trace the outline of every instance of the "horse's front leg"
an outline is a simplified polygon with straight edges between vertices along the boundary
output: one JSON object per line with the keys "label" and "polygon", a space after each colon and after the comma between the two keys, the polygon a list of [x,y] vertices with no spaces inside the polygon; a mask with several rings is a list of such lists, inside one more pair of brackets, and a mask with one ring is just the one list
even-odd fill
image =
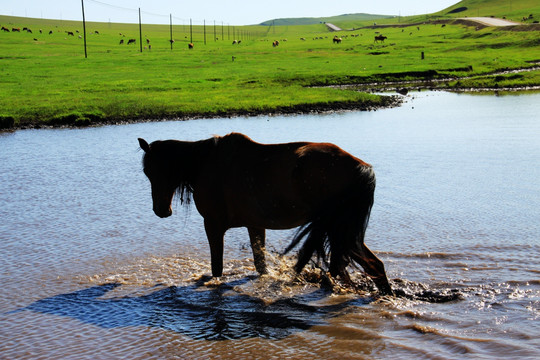
{"label": "horse's front leg", "polygon": [[215,277],[221,277],[223,272],[223,262],[224,240],[224,235],[226,231],[220,226],[214,222],[204,219],[204,225],[207,237],[209,242],[211,255],[211,261],[212,275]]}
{"label": "horse's front leg", "polygon": [[252,249],[254,258],[255,267],[258,273],[262,275],[267,273],[265,258],[265,229],[253,228],[249,227],[248,230],[249,235]]}

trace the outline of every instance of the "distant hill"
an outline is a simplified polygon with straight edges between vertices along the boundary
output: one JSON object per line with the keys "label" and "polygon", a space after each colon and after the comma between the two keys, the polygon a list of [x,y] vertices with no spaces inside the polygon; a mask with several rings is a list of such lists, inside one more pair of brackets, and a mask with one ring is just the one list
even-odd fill
{"label": "distant hill", "polygon": [[524,21],[524,23],[531,23],[540,20],[540,1],[536,0],[463,0],[447,8],[435,13],[402,17],[387,15],[377,15],[361,13],[353,14],[347,14],[336,16],[324,17],[285,18],[268,20],[260,24],[264,26],[297,25],[311,25],[329,22],[337,25],[343,28],[353,28],[363,25],[369,21],[380,23],[393,23],[397,21],[414,23],[428,19],[466,17],[489,16],[511,19],[515,21]]}
{"label": "distant hill", "polygon": [[540,19],[540,1],[536,0],[463,0],[439,12],[430,15],[449,17],[462,17],[491,16],[502,18],[505,17],[510,18],[514,18],[514,20],[520,20],[524,17],[533,16],[530,20],[536,20]]}
{"label": "distant hill", "polygon": [[337,16],[325,17],[315,17],[293,18],[288,18],[274,19],[263,22],[258,25],[265,26],[271,26],[273,25],[278,26],[289,25],[287,26],[298,25],[310,25],[324,23],[328,22],[332,23],[337,22],[339,23],[344,22],[353,22],[374,20],[391,18],[395,16],[383,15],[377,15],[361,13],[355,14],[346,14]]}

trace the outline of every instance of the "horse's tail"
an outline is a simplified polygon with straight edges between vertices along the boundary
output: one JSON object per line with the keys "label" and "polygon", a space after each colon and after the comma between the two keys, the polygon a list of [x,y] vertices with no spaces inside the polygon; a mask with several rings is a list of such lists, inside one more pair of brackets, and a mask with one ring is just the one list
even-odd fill
{"label": "horse's tail", "polygon": [[316,212],[308,223],[299,229],[292,242],[285,251],[285,254],[305,239],[299,251],[297,264],[295,266],[295,271],[300,272],[312,257],[314,253],[328,265],[327,259],[330,255],[330,269],[332,276],[342,275],[345,268],[352,260],[360,264],[359,260],[362,256],[364,238],[374,200],[375,182],[375,175],[371,166],[363,165],[358,167],[357,175],[351,186],[338,196],[331,199],[327,202]]}

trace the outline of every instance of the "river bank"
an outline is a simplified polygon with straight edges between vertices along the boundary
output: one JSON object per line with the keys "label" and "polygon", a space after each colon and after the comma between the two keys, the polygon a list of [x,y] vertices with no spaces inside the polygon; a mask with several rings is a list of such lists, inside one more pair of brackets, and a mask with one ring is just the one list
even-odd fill
{"label": "river bank", "polygon": [[[437,72],[435,71],[425,72],[425,76],[421,79],[388,81],[334,85],[333,87],[344,89],[355,89],[359,91],[374,92],[391,92],[396,91],[405,96],[409,91],[430,90],[440,90],[456,92],[505,92],[536,91],[540,90],[540,85],[535,84],[529,85],[525,85],[519,82],[509,83],[513,80],[523,80],[523,74],[540,71],[540,66],[535,66],[516,69],[504,69],[490,73],[467,76],[447,78],[448,77],[436,78]],[[388,74],[397,78],[399,74]],[[472,71],[472,67],[464,70]],[[540,61],[535,61],[534,64],[540,63]]]}
{"label": "river bank", "polygon": [[[40,119],[16,122],[15,118],[10,116],[0,116],[0,131],[13,131],[23,129],[82,127],[125,124],[133,123],[174,120],[182,121],[199,119],[266,116],[319,114],[348,111],[375,111],[386,108],[399,107],[403,102],[403,98],[392,93],[407,95],[410,91],[432,90],[473,93],[478,92],[492,93],[511,92],[540,91],[540,85],[523,85],[524,79],[524,74],[540,72],[539,61],[530,61],[533,66],[516,69],[503,69],[489,73],[466,76],[444,77],[439,75],[451,72],[473,72],[472,67],[451,69],[447,69],[440,72],[434,70],[418,72],[388,73],[362,79],[348,78],[352,83],[332,85],[316,85],[312,87],[331,88],[378,94],[377,100],[369,99],[364,99],[357,101],[333,101],[286,106],[266,107],[254,109],[231,109],[230,111],[177,113],[171,116],[170,112],[164,113],[155,112],[150,116],[142,116],[108,117],[101,113],[80,113],[76,112],[65,116],[56,116],[45,122]],[[385,79],[400,79],[401,77],[408,80],[385,81]],[[368,81],[379,77],[381,81]]]}
{"label": "river bank", "polygon": [[161,116],[158,114],[151,118],[142,117],[140,118],[110,118],[95,116],[91,114],[77,114],[70,116],[64,117],[44,123],[39,121],[37,122],[28,122],[16,123],[13,117],[0,117],[0,131],[12,131],[25,129],[75,128],[92,126],[115,125],[148,122],[154,122],[175,120],[180,121],[203,119],[267,116],[298,115],[321,114],[327,114],[336,112],[353,111],[375,111],[386,108],[391,108],[400,106],[404,100],[400,97],[395,95],[380,95],[380,101],[375,102],[367,101],[352,102],[354,101],[341,101],[311,104],[303,104],[285,107],[283,106],[261,110],[247,109],[208,113],[199,113],[181,114],[177,116],[171,117],[165,114]]}

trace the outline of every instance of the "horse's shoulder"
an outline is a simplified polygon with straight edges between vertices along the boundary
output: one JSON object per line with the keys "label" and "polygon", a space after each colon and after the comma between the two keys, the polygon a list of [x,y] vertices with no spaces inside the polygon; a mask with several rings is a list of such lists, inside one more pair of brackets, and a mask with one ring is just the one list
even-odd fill
{"label": "horse's shoulder", "polygon": [[251,147],[255,145],[260,145],[244,134],[234,132],[218,138],[217,144],[221,149],[232,148],[236,150],[240,150]]}
{"label": "horse's shoulder", "polygon": [[219,141],[225,143],[255,143],[252,139],[242,133],[232,132],[220,138],[219,137]]}
{"label": "horse's shoulder", "polygon": [[298,155],[302,157],[302,156],[306,156],[312,154],[322,153],[329,154],[342,154],[347,153],[336,145],[331,143],[320,143],[308,142],[310,143],[305,143],[300,146],[297,151]]}

